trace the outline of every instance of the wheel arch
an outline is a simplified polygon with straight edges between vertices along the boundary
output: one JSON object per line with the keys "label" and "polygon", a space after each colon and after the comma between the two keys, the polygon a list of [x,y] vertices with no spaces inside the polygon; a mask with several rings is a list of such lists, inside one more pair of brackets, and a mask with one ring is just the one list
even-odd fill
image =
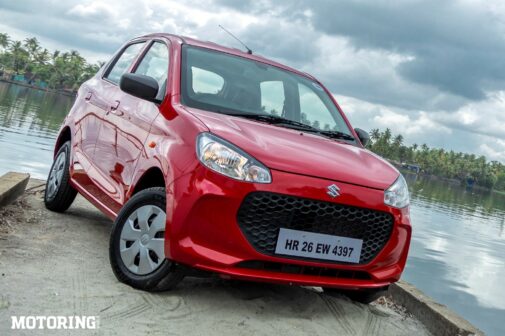
{"label": "wheel arch", "polygon": [[137,181],[130,189],[129,196],[128,198],[143,190],[154,187],[166,187],[165,177],[162,171],[159,167],[151,167],[144,172]]}
{"label": "wheel arch", "polygon": [[53,154],[55,157],[57,153],[60,148],[65,142],[70,141],[71,141],[72,136],[71,135],[71,131],[69,126],[65,126],[60,132],[55,145]]}

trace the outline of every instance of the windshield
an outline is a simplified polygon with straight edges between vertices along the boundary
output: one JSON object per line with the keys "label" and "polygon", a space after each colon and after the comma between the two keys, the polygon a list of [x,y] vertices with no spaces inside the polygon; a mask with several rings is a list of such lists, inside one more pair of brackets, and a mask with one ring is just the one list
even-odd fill
{"label": "windshield", "polygon": [[314,81],[307,78],[279,68],[245,58],[203,48],[184,45],[182,55],[181,90],[181,100],[184,105],[214,112],[238,115],[243,114],[251,114],[272,115],[299,122],[322,131],[336,131],[351,135],[350,130],[331,99],[322,87]]}

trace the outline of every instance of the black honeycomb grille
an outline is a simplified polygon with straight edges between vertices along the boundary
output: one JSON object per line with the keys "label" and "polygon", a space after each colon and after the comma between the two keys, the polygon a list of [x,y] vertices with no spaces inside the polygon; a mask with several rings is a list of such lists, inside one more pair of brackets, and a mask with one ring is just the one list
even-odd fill
{"label": "black honeycomb grille", "polygon": [[[238,212],[237,220],[240,228],[251,245],[259,252],[270,255],[274,255],[279,228],[291,229],[354,238],[363,240],[362,250],[359,263],[364,264],[372,260],[382,249],[390,238],[394,222],[391,214],[374,210],[314,200],[267,192],[254,192],[246,196]],[[300,259],[298,256],[289,258]]]}

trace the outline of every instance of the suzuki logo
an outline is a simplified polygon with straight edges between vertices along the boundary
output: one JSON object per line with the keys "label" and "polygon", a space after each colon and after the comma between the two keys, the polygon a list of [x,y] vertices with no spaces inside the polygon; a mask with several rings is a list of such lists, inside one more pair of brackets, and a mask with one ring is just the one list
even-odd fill
{"label": "suzuki logo", "polygon": [[340,188],[334,184],[331,185],[327,187],[327,194],[333,198],[334,198],[340,195]]}

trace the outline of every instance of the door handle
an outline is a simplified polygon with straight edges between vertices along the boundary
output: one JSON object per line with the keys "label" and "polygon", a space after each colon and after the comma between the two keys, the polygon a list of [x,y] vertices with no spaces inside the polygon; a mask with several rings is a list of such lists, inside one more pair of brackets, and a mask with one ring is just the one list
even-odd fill
{"label": "door handle", "polygon": [[120,103],[119,99],[118,101],[117,99],[110,107],[106,114],[107,116],[110,112],[111,113],[117,116],[122,116],[123,114],[123,112],[119,110],[118,110]]}
{"label": "door handle", "polygon": [[116,111],[118,108],[120,104],[120,101],[118,100],[116,100],[110,107],[111,112]]}

